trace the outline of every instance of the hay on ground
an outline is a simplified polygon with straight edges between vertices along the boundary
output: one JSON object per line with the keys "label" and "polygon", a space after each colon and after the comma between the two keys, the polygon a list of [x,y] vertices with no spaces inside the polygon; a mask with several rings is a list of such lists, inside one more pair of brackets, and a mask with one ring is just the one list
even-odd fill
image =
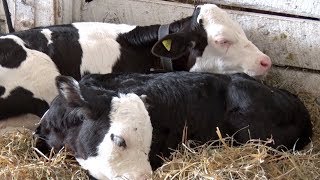
{"label": "hay on ground", "polygon": [[32,132],[27,130],[23,131],[18,131],[5,134],[1,136],[0,141],[0,175],[1,179],[27,180],[46,179],[88,179],[85,171],[80,168],[75,159],[71,158],[65,150],[61,150],[59,153],[55,154],[52,151],[51,156],[47,157],[36,151],[33,147],[34,142],[32,138]]}
{"label": "hay on ground", "polygon": [[225,138],[219,140],[207,143],[203,145],[199,145],[194,148],[190,148],[190,146],[195,146],[196,143],[189,141],[181,146],[180,148],[172,153],[171,159],[166,161],[163,166],[154,172],[154,179],[219,179],[302,179],[320,179],[320,153],[313,152],[313,147],[303,151],[285,152],[274,149],[265,145],[273,141],[266,141],[252,140],[241,146],[234,147],[227,145],[233,140],[230,138]]}
{"label": "hay on ground", "polygon": [[[271,142],[254,140],[238,147],[227,146],[231,138],[225,138],[214,142],[209,142],[204,145],[194,146],[196,143],[187,140],[178,150],[173,151],[171,160],[165,160],[164,165],[154,172],[153,179],[320,179],[320,154],[313,151],[312,147],[300,152],[282,152],[264,145]],[[51,154],[48,158],[37,152],[33,147],[32,133],[29,131],[18,131],[2,136],[0,142],[0,176],[4,179],[84,179],[88,179],[86,171],[82,170],[75,160],[69,156],[67,152],[63,150],[56,154]],[[195,148],[190,149],[191,145]]]}

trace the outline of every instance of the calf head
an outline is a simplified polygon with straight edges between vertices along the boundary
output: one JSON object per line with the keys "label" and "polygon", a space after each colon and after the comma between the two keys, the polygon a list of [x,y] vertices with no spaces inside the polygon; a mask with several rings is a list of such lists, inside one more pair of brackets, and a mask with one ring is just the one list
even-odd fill
{"label": "calf head", "polygon": [[140,179],[146,179],[151,173],[151,167],[148,158],[151,144],[152,134],[152,128],[149,116],[142,98],[134,94],[118,94],[104,90],[84,87],[80,87],[77,81],[70,77],[60,76],[55,80],[60,94],[56,98],[51,104],[50,108],[42,118],[39,126],[36,131],[36,135],[42,140],[42,143],[37,145],[44,145],[50,148],[52,147],[58,150],[64,145],[72,151],[80,165],[85,169],[87,169],[92,176],[98,179],[111,179],[115,178]]}
{"label": "calf head", "polygon": [[206,4],[197,6],[189,23],[185,24],[182,30],[176,33],[170,34],[164,37],[156,43],[152,49],[153,54],[160,57],[164,57],[173,59],[177,59],[185,55],[188,55],[188,64],[191,72],[192,71],[218,73],[230,73],[243,72],[251,76],[260,76],[266,74],[272,65],[270,58],[258,49],[252,42],[248,40],[244,32],[238,23],[232,20],[225,11],[212,4]]}

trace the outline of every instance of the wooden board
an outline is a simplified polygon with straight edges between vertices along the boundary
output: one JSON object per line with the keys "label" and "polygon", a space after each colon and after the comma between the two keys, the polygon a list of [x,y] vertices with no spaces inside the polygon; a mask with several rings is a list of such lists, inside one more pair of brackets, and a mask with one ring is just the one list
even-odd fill
{"label": "wooden board", "polygon": [[83,2],[83,0],[55,0],[56,4],[56,16],[55,14],[57,24],[68,24],[74,22],[80,21],[81,6]]}
{"label": "wooden board", "polygon": [[[249,39],[263,51],[270,56],[275,64],[292,66],[320,70],[320,58],[319,54],[320,48],[320,22],[312,20],[299,19],[254,13],[250,13],[238,11],[228,10],[232,18],[239,22],[247,34]],[[84,5],[82,11],[82,21],[97,21],[143,25],[147,25],[159,23],[168,23],[181,18],[191,15],[194,9],[193,5],[153,0],[95,0]]]}
{"label": "wooden board", "polygon": [[[80,18],[81,1],[77,0],[31,0],[27,1],[19,0],[7,0],[12,21],[16,31],[32,28],[38,26],[44,26],[58,24],[67,24],[77,20],[78,22]],[[7,33],[8,31],[5,14],[3,7],[2,1],[0,1],[0,32]],[[20,23],[15,25],[16,21]]]}
{"label": "wooden board", "polygon": [[260,10],[267,11],[282,13],[301,16],[315,18],[319,18],[320,20],[320,1],[318,0],[201,0],[201,2],[221,4],[230,6],[247,8]]}
{"label": "wooden board", "polygon": [[54,9],[55,11],[54,5],[55,7],[55,0],[51,0],[47,1],[48,0],[40,0],[42,1],[35,0],[35,4],[34,5],[35,9],[34,24],[35,22],[34,27],[45,26],[50,25],[54,25],[55,23],[55,15],[54,17],[55,12]]}
{"label": "wooden board", "polygon": [[286,89],[296,94],[303,92],[304,93],[306,92],[316,97],[320,97],[320,74],[318,73],[313,73],[301,71],[285,69],[281,68],[273,67],[266,77],[267,83],[277,87],[285,89]]}

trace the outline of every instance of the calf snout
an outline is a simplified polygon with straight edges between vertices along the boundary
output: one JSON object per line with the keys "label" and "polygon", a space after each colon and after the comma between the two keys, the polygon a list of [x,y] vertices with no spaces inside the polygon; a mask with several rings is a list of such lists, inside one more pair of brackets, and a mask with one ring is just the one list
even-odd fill
{"label": "calf snout", "polygon": [[264,55],[260,56],[258,60],[260,64],[261,69],[266,72],[267,71],[271,68],[272,64],[270,57],[267,56],[267,55]]}

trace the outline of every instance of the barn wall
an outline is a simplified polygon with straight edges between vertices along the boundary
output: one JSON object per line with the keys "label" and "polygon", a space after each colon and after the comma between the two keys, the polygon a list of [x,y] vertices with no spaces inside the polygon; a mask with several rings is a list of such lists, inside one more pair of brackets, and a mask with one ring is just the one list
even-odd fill
{"label": "barn wall", "polygon": [[[12,21],[15,30],[17,31],[29,29],[35,27],[41,26],[45,26],[57,24],[65,24],[81,20],[80,19],[81,5],[84,0],[7,0]],[[2,1],[0,1],[0,33],[8,32]]]}
{"label": "barn wall", "polygon": [[320,19],[320,1],[318,0],[200,0],[201,2],[212,3],[213,3],[235,7],[254,9],[259,10],[273,12],[300,16]]}
{"label": "barn wall", "polygon": [[[268,55],[272,58],[272,60],[275,65],[268,77],[282,87],[298,92],[305,91],[316,95],[320,95],[320,58],[319,54],[320,50],[320,22],[315,20],[289,17],[233,10],[227,10],[231,15],[231,17],[240,23],[247,35],[249,39]],[[155,0],[96,0],[83,5],[81,13],[81,21],[98,21],[118,23],[124,23],[142,25],[147,25],[159,23],[164,24],[191,15],[194,9],[193,5]],[[320,12],[315,12],[315,16]],[[272,6],[275,6],[275,0]],[[274,77],[278,78],[276,82]]]}

